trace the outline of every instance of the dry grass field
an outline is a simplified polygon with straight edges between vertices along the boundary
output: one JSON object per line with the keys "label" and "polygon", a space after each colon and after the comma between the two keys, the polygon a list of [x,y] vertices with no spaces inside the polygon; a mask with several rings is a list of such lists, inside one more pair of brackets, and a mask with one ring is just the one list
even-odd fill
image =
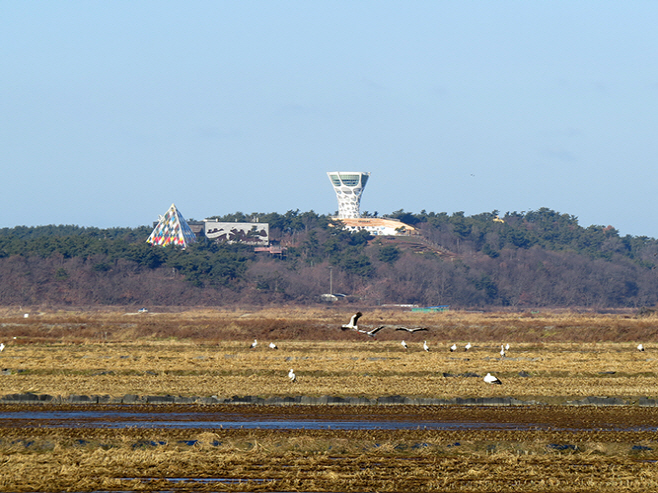
{"label": "dry grass field", "polygon": [[[523,400],[576,399],[589,396],[632,398],[658,396],[655,384],[658,373],[658,319],[623,316],[552,314],[546,315],[384,312],[365,313],[362,323],[428,327],[428,331],[411,334],[389,328],[380,331],[375,339],[339,327],[349,319],[350,311],[281,309],[256,312],[238,311],[201,311],[137,314],[116,312],[68,313],[0,317],[0,339],[8,346],[0,355],[0,365],[12,374],[2,376],[2,394],[29,392],[64,396],[74,394],[218,396],[251,395],[255,396],[324,395],[377,397],[387,395],[440,398],[506,396]],[[483,376],[488,372],[497,375],[504,385],[485,386],[481,378],[464,376],[471,374]],[[299,379],[292,385],[286,377],[292,367]],[[504,359],[499,354],[502,343],[511,345]],[[635,349],[640,341],[647,349],[642,353]],[[255,337],[260,342],[254,350],[249,347]],[[278,350],[268,349],[268,342],[276,342]],[[459,349],[453,353],[447,349],[455,342]],[[468,341],[474,346],[467,352],[463,348]],[[399,344],[403,339],[410,345],[406,350]],[[421,349],[426,339],[431,351]]]}
{"label": "dry grass field", "polygon": [[[14,427],[7,423],[0,428],[0,491],[358,491],[567,492],[650,491],[658,489],[658,410],[625,405],[612,408],[576,407],[561,405],[588,396],[620,397],[634,403],[638,397],[658,397],[658,318],[620,314],[608,315],[561,313],[418,313],[383,309],[365,312],[360,322],[373,327],[384,324],[428,327],[428,331],[411,334],[386,328],[374,339],[339,327],[349,319],[352,308],[303,308],[168,311],[153,309],[145,315],[120,311],[43,312],[8,309],[0,312],[0,342],[7,344],[0,356],[2,395],[31,392],[51,395],[94,394],[101,395],[262,396],[329,395],[374,397],[392,395],[439,398],[501,396],[560,405],[511,408],[429,408],[416,411],[449,420],[468,415],[475,423],[503,420],[550,424],[522,429],[404,430],[400,431],[96,429]],[[397,407],[335,407],[336,414],[401,413]],[[504,382],[490,387],[480,378],[489,371]],[[292,367],[299,378],[293,385],[286,377]],[[511,345],[504,359],[499,354],[501,343]],[[260,342],[254,350],[249,347],[255,337]],[[453,353],[447,348],[455,342],[459,349]],[[280,349],[268,349],[267,343],[275,342]],[[406,351],[400,344],[402,338],[410,345]],[[467,341],[474,346],[468,351],[462,350]],[[640,341],[647,351],[635,350]],[[421,348],[426,339],[431,351]],[[0,411],[19,408],[5,405]]]}

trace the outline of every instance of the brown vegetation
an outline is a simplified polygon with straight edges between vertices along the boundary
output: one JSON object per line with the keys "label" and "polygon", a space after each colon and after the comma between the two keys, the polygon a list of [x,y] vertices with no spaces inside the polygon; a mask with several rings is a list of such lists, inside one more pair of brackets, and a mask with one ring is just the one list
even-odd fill
{"label": "brown vegetation", "polygon": [[[283,396],[300,395],[458,397],[510,397],[559,404],[586,396],[613,396],[631,400],[657,396],[658,348],[655,317],[561,313],[420,313],[383,309],[365,312],[362,323],[429,327],[429,331],[412,334],[383,329],[376,340],[338,327],[350,317],[350,309],[240,309],[230,310],[153,311],[143,314],[116,311],[34,313],[6,309],[0,316],[0,340],[8,345],[0,355],[0,364],[10,372],[1,376],[3,394],[31,392],[55,395],[88,394],[195,395],[229,397],[235,395]],[[335,407],[324,409],[299,407],[268,408],[280,414],[313,413],[341,419],[346,415],[363,417],[388,415],[420,420],[418,429],[397,431],[268,430],[76,429],[15,426],[5,420],[0,430],[0,491],[352,491],[575,492],[648,491],[658,488],[657,449],[653,427],[658,426],[658,409],[633,406],[606,408],[559,406],[528,406],[496,409],[447,407]],[[448,421],[524,423],[519,429],[423,430],[420,417]],[[466,373],[496,373],[504,385],[490,386]],[[299,382],[291,385],[285,374],[293,366]],[[506,359],[499,356],[500,343],[511,343]],[[242,407],[241,412],[262,413],[263,407]],[[640,341],[648,348],[642,354],[634,348]],[[144,407],[153,412],[167,412],[164,407]],[[260,341],[255,350],[248,347],[254,337]],[[431,347],[429,354],[421,349],[424,339]],[[277,342],[279,350],[266,348],[269,341]],[[460,345],[457,353],[447,350],[452,343]],[[409,344],[409,351],[399,345],[403,337]],[[462,348],[467,341],[474,345],[467,353]]]}
{"label": "brown vegetation", "polygon": [[[476,409],[455,408],[419,409],[405,415],[406,420],[421,416],[436,420],[472,421],[483,425],[491,420],[542,424],[526,430],[488,430],[465,428],[448,431],[419,429],[398,431],[264,430],[81,429],[4,427],[0,429],[0,491],[181,491],[420,491],[454,491],[486,493],[499,491],[574,492],[652,491],[658,486],[654,432],[629,430],[634,424],[656,425],[658,414],[654,409],[572,409],[563,408]],[[384,408],[377,411],[392,418],[406,410],[401,408]],[[283,413],[295,415],[294,409],[278,408]]]}
{"label": "brown vegetation", "polygon": [[[367,396],[398,395],[441,398],[507,396],[526,400],[555,397],[571,399],[587,396],[654,397],[658,366],[655,319],[618,316],[559,314],[534,315],[445,313],[441,314],[378,311],[366,313],[360,321],[430,327],[428,331],[411,334],[390,328],[380,331],[376,340],[338,327],[350,317],[348,311],[280,309],[257,311],[195,311],[176,313],[129,314],[112,312],[43,314],[26,317],[3,316],[0,337],[8,346],[0,356],[1,364],[12,373],[3,377],[3,393],[35,392],[55,395],[88,394],[167,394],[189,396],[211,396],[256,395],[260,396],[313,395]],[[492,387],[482,384],[481,378],[464,376],[470,374],[481,375],[494,372],[505,384]],[[286,377],[289,367],[294,367],[299,381],[292,388]],[[513,345],[504,359],[499,356],[501,342]],[[640,353],[634,347],[641,341],[648,351]],[[453,353],[447,350],[452,343],[459,343],[459,350]],[[254,350],[249,347],[254,337],[261,342]],[[280,349],[271,351],[266,345],[275,341]],[[422,351],[422,341],[427,340],[431,352]],[[466,353],[462,346],[469,341],[474,347]],[[404,338],[410,346],[407,351],[399,343]]]}
{"label": "brown vegetation", "polygon": [[[477,312],[451,311],[435,313],[412,312],[408,309],[379,307],[375,309],[340,304],[333,306],[301,307],[297,306],[263,307],[239,305],[229,308],[182,309],[177,307],[154,307],[147,313],[137,313],[136,309],[98,307],[74,310],[41,310],[37,308],[0,308],[0,340],[18,336],[19,343],[48,342],[79,343],[84,342],[115,342],[174,339],[197,343],[212,343],[229,340],[250,340],[256,337],[272,337],[285,340],[330,341],[364,341],[363,334],[338,330],[358,308],[365,314],[358,323],[372,328],[384,324],[394,326],[418,326],[430,328],[421,336],[437,343],[450,341],[539,343],[546,342],[607,342],[658,341],[658,313],[644,311],[640,314],[627,310],[608,314],[551,310],[527,312]],[[377,334],[377,340],[386,341],[400,340],[400,332],[385,330]]]}

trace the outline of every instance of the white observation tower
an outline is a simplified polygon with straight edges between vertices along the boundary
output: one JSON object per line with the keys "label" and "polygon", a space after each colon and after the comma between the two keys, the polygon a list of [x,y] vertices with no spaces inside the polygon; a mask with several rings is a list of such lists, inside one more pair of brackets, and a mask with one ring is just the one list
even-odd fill
{"label": "white observation tower", "polygon": [[338,219],[355,218],[360,218],[360,199],[371,172],[342,172],[328,172],[327,174],[331,181],[338,200]]}

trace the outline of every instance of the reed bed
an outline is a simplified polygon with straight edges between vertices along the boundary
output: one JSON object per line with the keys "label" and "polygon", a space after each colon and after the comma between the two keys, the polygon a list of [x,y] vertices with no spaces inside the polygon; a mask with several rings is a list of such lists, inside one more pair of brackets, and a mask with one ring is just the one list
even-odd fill
{"label": "reed bed", "polygon": [[[398,308],[367,308],[345,305],[326,307],[298,307],[207,309],[191,309],[153,308],[147,313],[117,309],[77,311],[45,311],[8,308],[0,308],[0,338],[17,337],[24,343],[39,342],[60,342],[79,343],[104,341],[115,342],[174,339],[203,343],[232,340],[245,341],[255,338],[274,338],[283,340],[332,341],[357,341],[362,339],[362,335],[338,329],[355,311],[361,310],[364,314],[359,323],[373,327],[385,324],[428,327],[427,338],[435,342],[469,341],[474,342],[498,342],[502,340],[520,343],[567,342],[587,343],[606,342],[658,342],[658,316],[651,310],[648,316],[639,316],[629,311],[615,314],[580,313],[565,311],[472,313],[460,311],[433,313],[414,312]],[[378,340],[399,340],[399,334],[385,329],[378,334]]]}

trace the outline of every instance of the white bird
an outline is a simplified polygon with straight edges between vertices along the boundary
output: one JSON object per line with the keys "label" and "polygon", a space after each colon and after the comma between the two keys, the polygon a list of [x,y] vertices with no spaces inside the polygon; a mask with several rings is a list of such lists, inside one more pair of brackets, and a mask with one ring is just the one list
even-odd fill
{"label": "white bird", "polygon": [[465,351],[467,351],[472,347],[470,343],[470,342],[466,344],[464,348]]}
{"label": "white bird", "polygon": [[25,313],[24,316],[24,318],[29,318],[29,314],[27,313]]}
{"label": "white bird", "polygon": [[296,382],[296,377],[295,373],[294,373],[292,368],[291,368],[288,374],[288,378],[289,378],[291,382]]}
{"label": "white bird", "polygon": [[508,342],[505,346],[505,350],[508,351],[509,351],[510,347],[509,343]]}
{"label": "white bird", "polygon": [[387,327],[386,325],[379,326],[373,329],[369,330],[360,329],[356,324],[356,319],[362,314],[360,313],[355,314],[350,321],[350,323],[342,326],[341,327],[342,330],[346,330],[350,329],[356,332],[364,334],[370,337],[374,337],[377,332]]}
{"label": "white bird", "polygon": [[639,351],[643,351],[645,350],[643,345],[641,344],[640,343],[637,347],[638,352]]}
{"label": "white bird", "polygon": [[412,333],[416,332],[417,331],[426,331],[429,329],[425,328],[417,327],[415,328],[399,327],[395,329],[396,331],[400,330],[405,331]]}
{"label": "white bird", "polygon": [[401,344],[404,349],[408,349],[408,346],[404,340],[403,341],[402,339]]}
{"label": "white bird", "polygon": [[269,345],[270,348],[273,349],[278,349],[277,345],[272,342]]}
{"label": "white bird", "polygon": [[385,325],[380,326],[375,328],[368,331],[368,330],[359,329],[358,324],[358,319],[362,316],[362,312],[356,312],[350,319],[349,323],[341,326],[341,330],[352,330],[364,334],[368,335],[369,337],[373,337],[377,332],[386,327]]}
{"label": "white bird", "polygon": [[252,349],[256,347],[258,343],[257,344],[257,339],[254,339],[253,343],[250,345],[250,349],[251,347]]}
{"label": "white bird", "polygon": [[424,341],[423,348],[426,352],[429,352],[429,346],[427,345],[427,341]]}
{"label": "white bird", "polygon": [[500,355],[504,358],[505,356],[505,350],[503,345],[501,345]]}
{"label": "white bird", "polygon": [[374,337],[377,332],[387,326],[383,325],[375,328],[369,331],[362,330],[360,329],[356,330],[357,332],[366,334],[367,335],[370,337]]}
{"label": "white bird", "polygon": [[453,352],[457,350],[457,348],[456,344],[454,344],[450,347],[450,351]]}
{"label": "white bird", "polygon": [[493,384],[502,385],[502,383],[498,378],[494,376],[489,373],[487,373],[483,380],[486,383],[493,385]]}
{"label": "white bird", "polygon": [[342,331],[343,330],[347,330],[349,329],[354,330],[358,330],[358,319],[362,316],[362,312],[356,312],[350,319],[349,323],[341,326]]}
{"label": "white bird", "polygon": [[2,352],[4,350],[5,346],[5,344],[4,343],[0,343],[0,352]]}

